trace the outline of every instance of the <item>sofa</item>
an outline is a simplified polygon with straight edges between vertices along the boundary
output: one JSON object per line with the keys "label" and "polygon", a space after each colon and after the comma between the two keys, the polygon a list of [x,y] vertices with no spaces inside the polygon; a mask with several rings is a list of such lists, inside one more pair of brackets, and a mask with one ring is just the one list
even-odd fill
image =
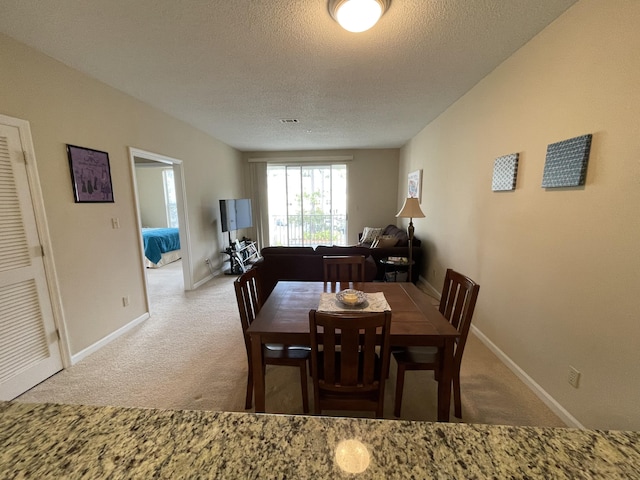
{"label": "sofa", "polygon": [[261,258],[253,264],[253,268],[258,268],[263,298],[267,298],[279,280],[312,281],[324,281],[323,255],[365,255],[365,282],[374,281],[378,273],[376,262],[371,255],[369,248],[357,246],[318,246],[314,249],[313,247],[293,247],[280,246],[276,247],[264,247],[261,251]]}
{"label": "sofa", "polygon": [[[365,232],[361,232],[358,236],[360,242],[358,246],[369,248],[370,255],[373,257],[377,266],[377,270],[376,280],[383,280],[386,272],[386,267],[379,261],[388,257],[409,257],[408,234],[406,230],[390,224],[383,228],[379,234],[374,236],[379,240],[386,239],[391,239],[396,240],[388,242],[380,241],[366,241],[372,239],[362,238]],[[412,270],[412,282],[417,283],[423,256],[421,246],[421,241],[414,236],[412,248],[412,258],[415,264]]]}
{"label": "sofa", "polygon": [[[388,268],[379,261],[389,256],[408,257],[408,237],[406,231],[398,228],[393,225],[389,225],[380,231],[384,236],[398,238],[393,246],[376,246],[373,242],[363,243],[353,246],[330,246],[304,247],[287,246],[267,247],[261,248],[261,258],[253,264],[253,268],[259,268],[259,274],[263,295],[266,299],[279,280],[312,281],[323,281],[324,274],[322,257],[326,255],[365,255],[365,281],[383,281]],[[414,237],[412,256],[417,266],[422,258],[422,252],[420,248],[420,241]],[[419,268],[413,268],[412,272],[413,282],[418,280]],[[358,239],[362,239],[361,233]]]}

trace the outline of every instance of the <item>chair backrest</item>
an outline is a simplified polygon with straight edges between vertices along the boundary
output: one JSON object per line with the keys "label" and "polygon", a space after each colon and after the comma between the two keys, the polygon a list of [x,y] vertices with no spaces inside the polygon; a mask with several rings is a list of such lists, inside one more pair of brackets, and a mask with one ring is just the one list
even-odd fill
{"label": "chair backrest", "polygon": [[[374,403],[383,404],[384,386],[389,359],[389,347],[391,311],[376,313],[327,313],[310,310],[309,315],[312,354],[311,367],[315,392],[341,398],[347,402],[355,398],[354,408],[345,407],[344,409],[357,410],[371,409],[357,403],[358,395],[373,394],[375,399]],[[375,352],[379,346],[380,356]],[[370,395],[368,403],[372,404]]]}
{"label": "chair backrest", "polygon": [[244,273],[234,281],[234,285],[237,303],[245,341],[245,345],[248,353],[250,350],[250,340],[247,331],[248,327],[252,323],[262,306],[262,301],[261,288],[258,275],[258,268],[252,268]]}
{"label": "chair backrest", "polygon": [[325,282],[363,282],[365,278],[365,255],[328,255],[323,257],[324,279]]}
{"label": "chair backrest", "polygon": [[449,268],[446,272],[445,279],[440,302],[439,310],[459,332],[460,336],[457,342],[454,360],[458,367],[460,364],[477,299],[480,286],[469,278]]}

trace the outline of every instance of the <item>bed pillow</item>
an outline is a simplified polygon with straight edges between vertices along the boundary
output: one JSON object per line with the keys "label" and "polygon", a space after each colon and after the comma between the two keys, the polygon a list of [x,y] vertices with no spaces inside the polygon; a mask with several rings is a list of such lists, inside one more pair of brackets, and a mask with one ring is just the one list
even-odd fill
{"label": "bed pillow", "polygon": [[399,239],[393,236],[389,235],[381,235],[372,243],[371,248],[384,248],[393,247],[397,244]]}
{"label": "bed pillow", "polygon": [[365,227],[363,231],[362,236],[360,240],[360,243],[368,244],[372,244],[376,238],[382,234],[383,228],[371,227]]}

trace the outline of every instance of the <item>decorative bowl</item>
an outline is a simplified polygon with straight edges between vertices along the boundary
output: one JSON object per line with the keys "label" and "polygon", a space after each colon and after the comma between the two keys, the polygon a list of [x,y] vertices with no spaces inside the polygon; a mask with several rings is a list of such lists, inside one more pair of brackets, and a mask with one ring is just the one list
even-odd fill
{"label": "decorative bowl", "polygon": [[366,301],[366,296],[364,292],[352,289],[347,289],[340,292],[336,293],[336,297],[338,301],[347,306],[358,306],[362,304]]}

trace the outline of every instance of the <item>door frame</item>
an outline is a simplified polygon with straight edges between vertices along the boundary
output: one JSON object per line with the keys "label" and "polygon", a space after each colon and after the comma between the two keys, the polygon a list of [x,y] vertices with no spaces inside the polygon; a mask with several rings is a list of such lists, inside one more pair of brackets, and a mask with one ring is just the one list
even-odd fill
{"label": "door frame", "polygon": [[67,328],[65,320],[61,294],[56,272],[55,263],[43,196],[38,171],[30,126],[28,121],[0,114],[0,123],[16,127],[19,131],[25,163],[31,199],[34,211],[37,231],[43,251],[43,261],[48,293],[52,309],[53,319],[59,338],[59,346],[63,368],[67,368],[73,365]]}
{"label": "door frame", "polygon": [[[182,160],[133,147],[129,147],[130,165],[132,174],[135,204],[136,218],[139,231],[141,231],[142,226],[136,175],[135,157],[142,158],[165,164],[172,165],[176,192],[176,198],[179,227],[179,232],[182,255],[182,265],[184,286],[184,290],[193,290],[193,276],[191,260],[190,235],[187,208],[186,190],[184,178],[183,164]],[[147,273],[143,262],[144,256],[144,245],[140,234],[141,268],[144,273],[146,304],[147,310],[149,310],[149,297]]]}

